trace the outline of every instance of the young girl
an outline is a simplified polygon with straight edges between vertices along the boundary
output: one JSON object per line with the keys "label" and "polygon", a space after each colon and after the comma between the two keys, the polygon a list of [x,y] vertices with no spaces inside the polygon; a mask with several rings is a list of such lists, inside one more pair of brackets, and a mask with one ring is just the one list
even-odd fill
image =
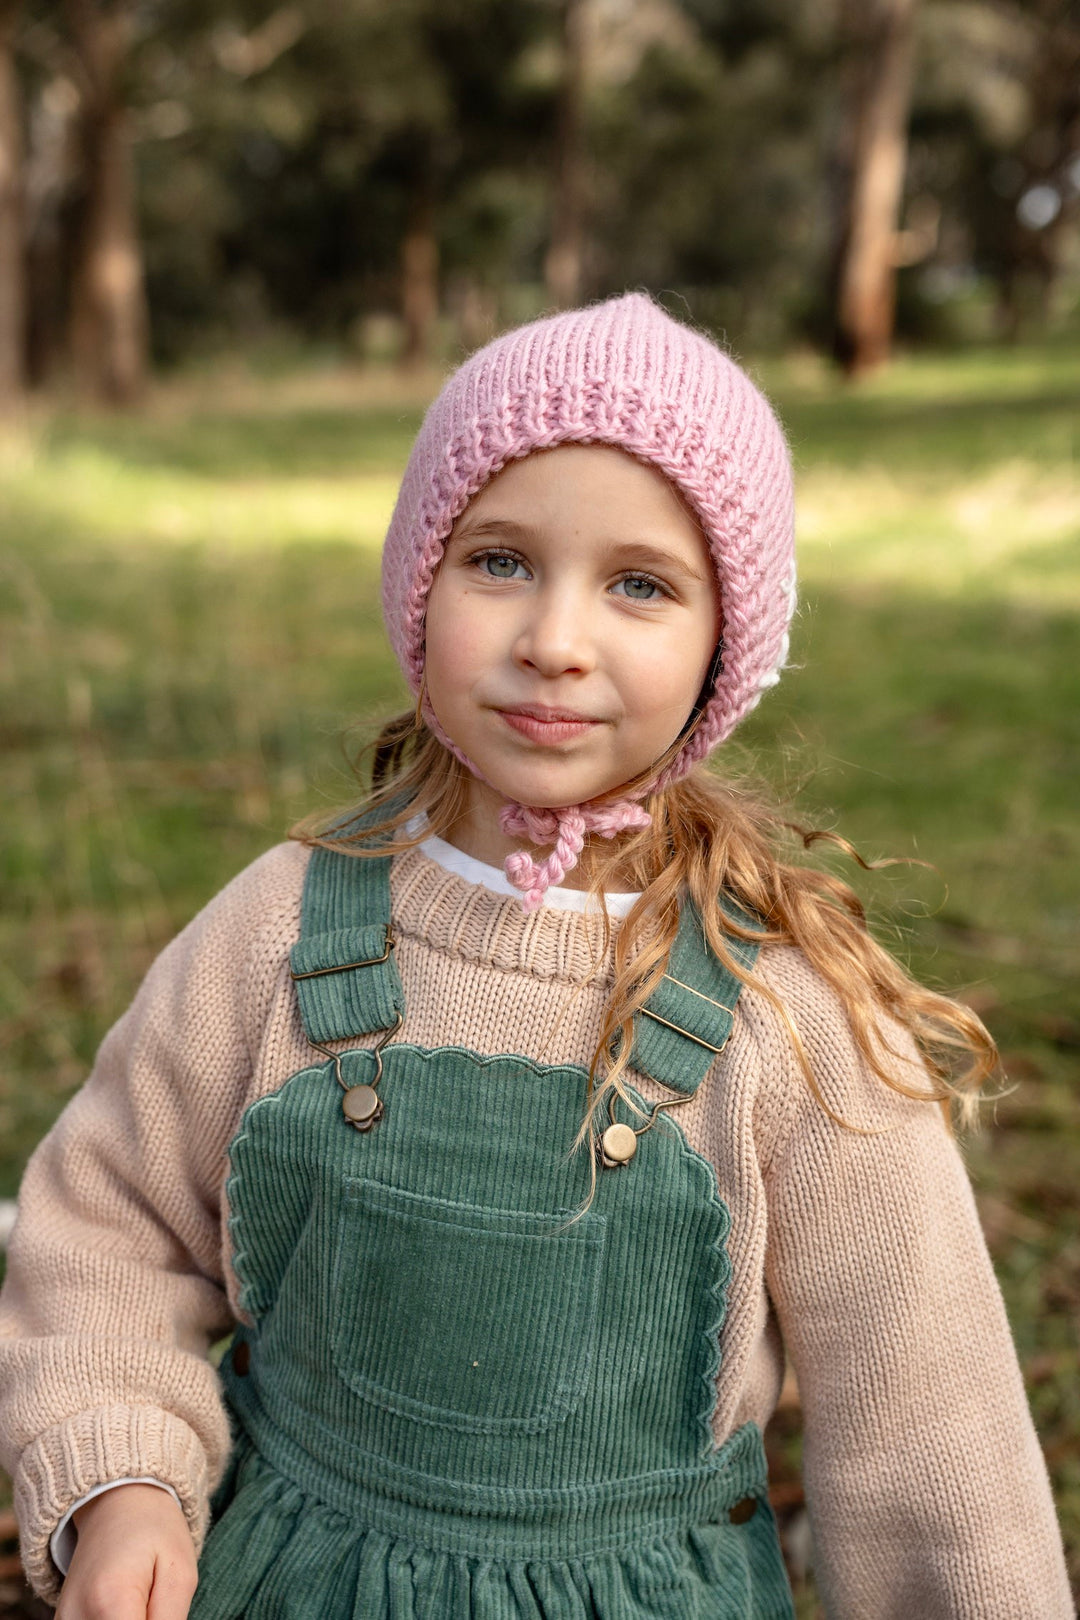
{"label": "young girl", "polygon": [[[779,425],[746,376],[712,344],[637,294],[512,331],[463,365],[428,414],[408,466],[384,552],[384,618],[417,707],[380,736],[370,799],[322,837],[277,847],[236,878],[163,954],[27,1173],[3,1300],[3,1435],[31,1581],[70,1620],[380,1620],[790,1620],[793,1610],[768,1499],[761,1435],[791,1358],[806,1414],[805,1475],[819,1584],[830,1617],[1061,1620],[1072,1612],[1049,1488],[970,1190],[941,1108],[990,1068],[990,1039],[966,1010],[917,986],[871,938],[847,888],[782,856],[779,820],[701,767],[783,667],[794,598],[790,467]],[[219,1373],[205,1351],[236,1327]]]}

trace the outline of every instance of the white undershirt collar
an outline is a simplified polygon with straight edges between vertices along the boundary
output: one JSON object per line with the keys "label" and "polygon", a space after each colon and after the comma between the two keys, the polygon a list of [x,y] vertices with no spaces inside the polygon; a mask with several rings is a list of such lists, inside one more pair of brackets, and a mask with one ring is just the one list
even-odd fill
{"label": "white undershirt collar", "polygon": [[[496,894],[520,898],[520,891],[513,886],[503,869],[483,862],[465,853],[441,838],[431,835],[423,840],[419,847],[422,853],[444,869],[457,875],[470,883],[483,887]],[[582,913],[600,911],[600,903],[586,891],[552,886],[545,891],[542,903],[544,907]],[[639,893],[606,893],[601,898],[609,916],[625,917],[639,897]],[[418,816],[406,823],[405,832],[411,836],[422,829],[422,822]]]}

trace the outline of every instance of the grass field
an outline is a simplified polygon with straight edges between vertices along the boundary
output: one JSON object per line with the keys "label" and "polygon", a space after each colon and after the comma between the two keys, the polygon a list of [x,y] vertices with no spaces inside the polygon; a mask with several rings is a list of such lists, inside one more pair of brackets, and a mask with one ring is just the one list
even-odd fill
{"label": "grass field", "polygon": [[[429,385],[323,371],[265,382],[236,371],[165,388],[134,418],[84,419],[42,412],[0,447],[0,734],[4,765],[0,937],[0,1196],[12,1196],[28,1151],[88,1069],[96,1044],[155,952],[224,881],[306,811],[350,796],[342,734],[393,707],[403,692],[383,640],[377,601],[378,546]],[[1012,1087],[967,1151],[1061,1507],[1075,1580],[1080,1588],[1080,1110],[1080,817],[1080,353],[1066,349],[904,362],[876,384],[845,392],[808,359],[771,367],[764,377],[789,426],[799,476],[802,591],[792,670],[747,724],[734,759],[767,775],[804,819],[839,828],[869,856],[914,854],[934,867],[901,866],[861,883],[882,934],[930,981],[961,989],[999,1038]],[[817,1612],[810,1585],[800,1597],[807,1618]]]}

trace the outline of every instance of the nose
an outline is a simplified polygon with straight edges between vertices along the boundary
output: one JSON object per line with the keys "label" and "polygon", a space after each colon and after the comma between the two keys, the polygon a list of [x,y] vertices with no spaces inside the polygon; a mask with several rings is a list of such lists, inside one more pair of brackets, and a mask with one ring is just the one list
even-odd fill
{"label": "nose", "polygon": [[545,677],[552,678],[565,674],[586,674],[596,666],[596,656],[590,607],[573,587],[565,585],[540,591],[531,598],[514,644],[513,657],[520,667],[535,671]]}

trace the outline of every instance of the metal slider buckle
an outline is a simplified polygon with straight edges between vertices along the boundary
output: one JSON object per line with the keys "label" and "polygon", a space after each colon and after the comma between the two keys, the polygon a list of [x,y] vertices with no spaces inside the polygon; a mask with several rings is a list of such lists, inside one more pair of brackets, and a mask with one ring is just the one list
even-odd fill
{"label": "metal slider buckle", "polygon": [[[726,1046],[727,1039],[719,1046],[715,1045],[669,1021],[646,1007],[641,1007],[639,1011],[659,1023],[715,1054],[720,1054]],[[732,1009],[724,1009],[730,1013]],[[714,1003],[719,1006],[722,1004]]]}
{"label": "metal slider buckle", "polygon": [[[645,1005],[638,1009],[641,1013],[689,1040],[716,1054],[722,1052],[727,1043],[727,1039],[718,1047],[665,1018]],[[736,1010],[729,1007],[669,974],[664,974],[662,978],[724,1012],[734,1020]]]}
{"label": "metal slider buckle", "polygon": [[732,1016],[735,1016],[735,1009],[729,1007],[705,995],[694,987],[678,980],[669,974],[664,974],[663,978]]}
{"label": "metal slider buckle", "polygon": [[290,970],[290,977],[294,982],[320,976],[330,975],[374,965],[378,965],[388,960],[390,953],[394,949],[396,942],[391,925],[387,924],[385,930],[385,946],[381,955],[344,964],[298,972]]}

